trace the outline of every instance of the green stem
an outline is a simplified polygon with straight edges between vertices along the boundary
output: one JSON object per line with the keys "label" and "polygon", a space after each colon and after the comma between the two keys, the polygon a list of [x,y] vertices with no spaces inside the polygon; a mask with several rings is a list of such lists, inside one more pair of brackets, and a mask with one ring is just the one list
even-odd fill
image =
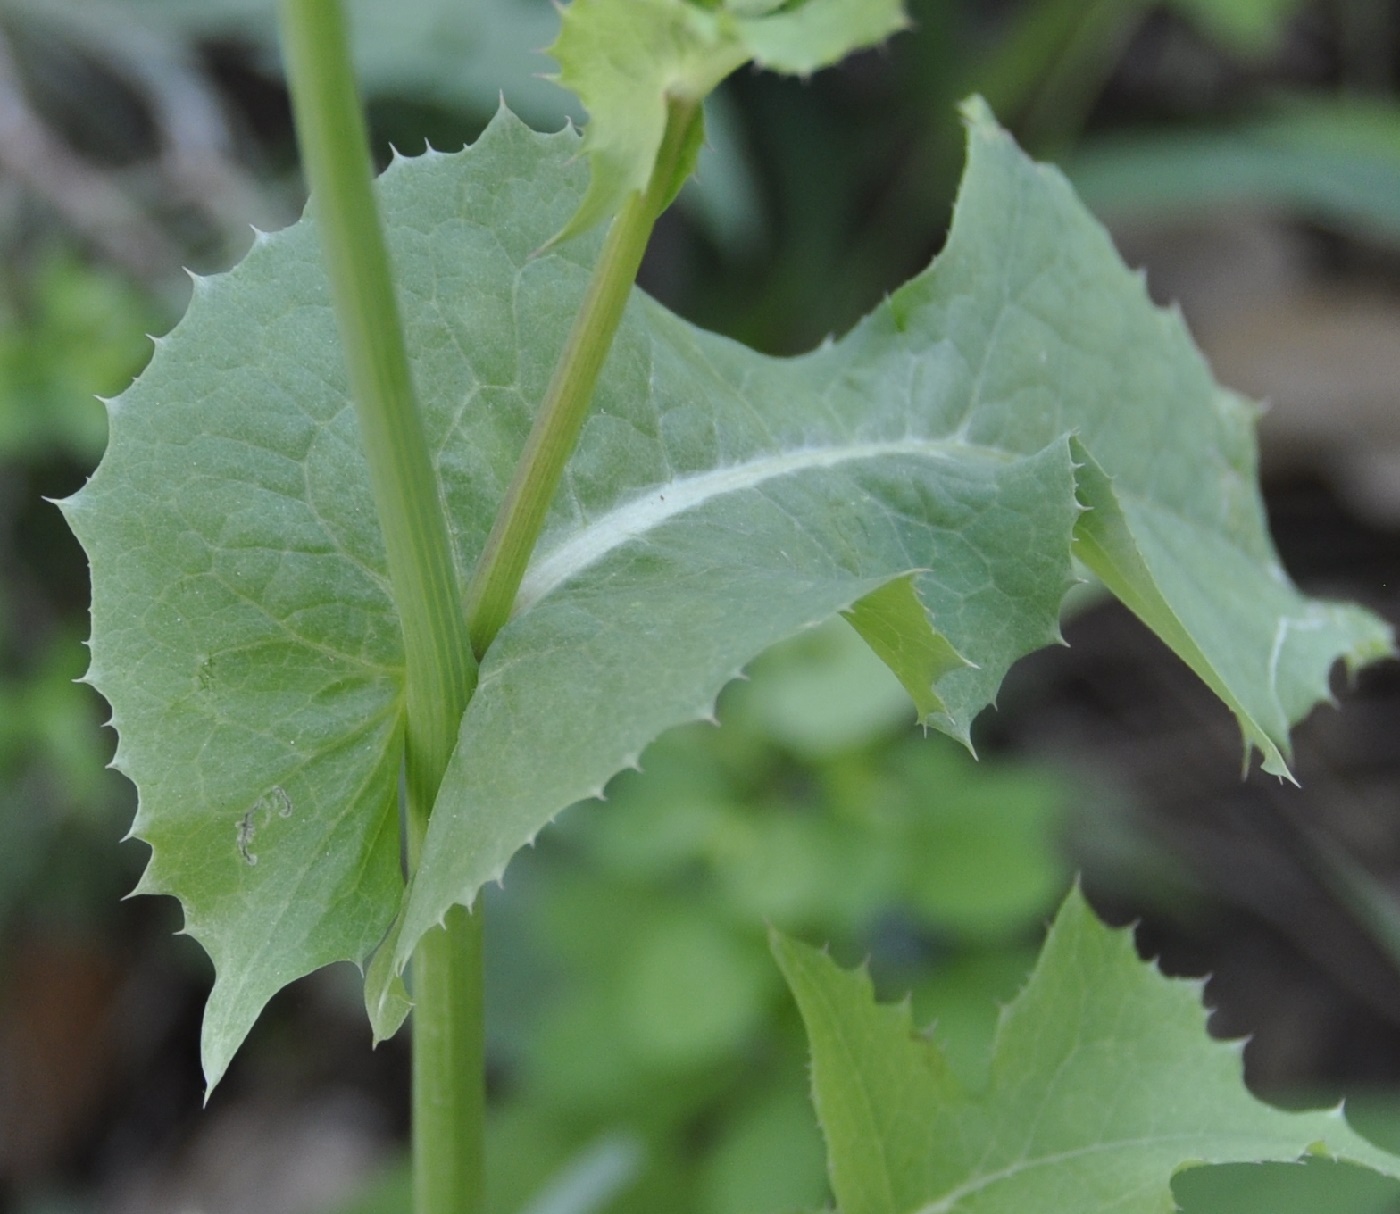
{"label": "green stem", "polygon": [[[388,256],[375,203],[365,125],[351,70],[347,32],[339,0],[280,0],[283,43],[302,157],[323,252],[402,631],[405,657],[407,828],[410,869],[416,868],[428,818],[478,674],[458,596],[454,563],[438,485],[413,392]],[[424,938],[413,956],[415,1204],[418,1214],[479,1214],[483,1207],[481,1158],[484,1124],[480,919],[463,910]]]}
{"label": "green stem", "polygon": [[580,307],[467,591],[467,617],[473,651],[480,658],[510,616],[514,600],[566,464],[583,426],[599,375],[619,325],[655,221],[670,202],[695,137],[700,116],[699,103],[671,101],[665,135],[647,191],[634,193],[612,222]]}
{"label": "green stem", "polygon": [[414,1007],[412,1025],[413,1142],[412,1147],[414,1208],[416,1214],[478,1214],[485,1209],[484,1108],[485,1076],[481,919],[480,903],[472,912],[459,905],[451,907],[442,926],[428,930],[414,950],[412,965]]}
{"label": "green stem", "polygon": [[363,117],[355,91],[339,0],[282,0],[284,40],[304,165],[323,249],[377,509],[386,546],[390,578],[404,634],[410,782],[425,793],[439,782],[475,679],[475,664],[467,647],[445,517],[412,387],[388,258],[371,187],[372,175]]}

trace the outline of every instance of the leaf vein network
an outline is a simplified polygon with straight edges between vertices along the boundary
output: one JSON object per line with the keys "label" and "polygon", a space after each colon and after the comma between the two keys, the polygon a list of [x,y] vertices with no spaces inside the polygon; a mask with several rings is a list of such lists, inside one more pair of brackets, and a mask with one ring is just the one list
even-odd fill
{"label": "leaf vein network", "polygon": [[[194,582],[207,577],[228,592],[230,596],[257,611],[285,641],[323,656],[351,663],[368,672],[387,677],[398,676],[401,672],[401,664],[388,665],[338,647],[325,640],[310,637],[292,625],[289,615],[301,613],[305,608],[300,608],[286,616],[280,616],[246,589],[229,582],[225,575],[212,571],[188,576],[171,584],[169,590],[160,594],[155,601],[169,604],[171,595],[177,591],[183,582]],[[273,638],[270,634],[217,652],[217,655],[225,655],[267,644]]]}

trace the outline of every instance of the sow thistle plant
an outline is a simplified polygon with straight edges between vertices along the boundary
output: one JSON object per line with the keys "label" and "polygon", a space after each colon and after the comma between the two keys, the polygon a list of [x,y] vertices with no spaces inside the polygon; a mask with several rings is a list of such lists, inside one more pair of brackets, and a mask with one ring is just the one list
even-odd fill
{"label": "sow thistle plant", "polygon": [[[1229,707],[1267,772],[1287,776],[1289,726],[1327,695],[1329,672],[1389,654],[1390,632],[1364,610],[1304,599],[1277,563],[1257,490],[1252,406],[1214,384],[1177,315],[1157,310],[1056,171],[1029,162],[978,101],[964,106],[969,158],[946,250],[844,338],[797,359],[768,358],[691,326],[631,288],[653,223],[694,167],[707,92],[744,63],[804,74],[901,30],[897,0],[572,0],[552,54],[591,115],[584,133],[535,134],[503,109],[470,150],[395,161],[374,187],[336,0],[283,0],[284,46],[311,195],[311,217],[256,244],[231,273],[197,282],[188,314],[110,413],[110,449],[88,485],[63,505],[93,568],[92,684],[112,703],[119,766],[138,786],[135,834],[153,849],[140,891],[175,895],[216,969],[201,1045],[211,1089],[271,995],[292,980],[339,959],[360,965],[376,1040],[413,1015],[415,1208],[422,1214],[480,1211],[483,1188],[480,889],[565,806],[594,796],[667,728],[710,715],[719,690],[772,644],[841,613],[906,687],[922,722],[963,741],[1016,658],[1056,639],[1065,591],[1086,568],[1177,652]],[[1400,1163],[1351,1132],[1338,1113],[1285,1114],[1253,1101],[1242,1085],[1237,1048],[1207,1039],[1196,985],[1164,980],[1071,894],[1026,988],[1002,1016],[987,1090],[966,1092],[902,1006],[877,1006],[867,978],[777,934],[772,948],[805,1020],[833,1193],[842,1214],[1170,1210],[1172,1174],[1189,1165],[1327,1154],[1400,1177]]]}

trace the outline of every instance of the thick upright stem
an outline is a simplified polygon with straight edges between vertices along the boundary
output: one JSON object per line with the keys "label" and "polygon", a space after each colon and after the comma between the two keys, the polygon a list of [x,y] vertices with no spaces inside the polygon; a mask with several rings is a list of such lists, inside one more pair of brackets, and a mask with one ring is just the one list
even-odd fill
{"label": "thick upright stem", "polygon": [[444,925],[426,933],[414,951],[412,963],[413,993],[413,1189],[415,1214],[480,1214],[485,1208],[484,1109],[485,1075],[481,912],[457,905],[448,912]]}
{"label": "thick upright stem", "polygon": [[410,782],[424,793],[429,807],[455,741],[461,714],[475,682],[475,663],[468,646],[439,490],[413,393],[388,258],[371,187],[372,176],[363,118],[355,91],[339,0],[282,0],[284,40],[304,166],[311,189],[311,205],[319,229],[377,509],[385,541],[390,577],[404,634]]}
{"label": "thick upright stem", "polygon": [[[372,191],[372,174],[364,122],[350,64],[346,27],[338,0],[281,0],[283,42],[300,146],[342,342],[405,645],[406,771],[410,865],[415,867],[428,819],[478,673],[461,608],[440,492],[413,393],[389,261]],[[480,923],[463,909],[424,939],[413,957],[415,1085],[414,1101],[415,1205],[418,1214],[479,1214],[483,1208],[481,1159],[484,1119]]]}
{"label": "thick upright stem", "polygon": [[698,102],[671,101],[666,131],[648,189],[633,195],[612,222],[604,246],[534,422],[512,480],[469,586],[467,616],[473,651],[481,657],[507,619],[567,461],[578,440],[601,369],[619,325],[653,227],[674,193],[678,173],[692,145],[700,118]]}

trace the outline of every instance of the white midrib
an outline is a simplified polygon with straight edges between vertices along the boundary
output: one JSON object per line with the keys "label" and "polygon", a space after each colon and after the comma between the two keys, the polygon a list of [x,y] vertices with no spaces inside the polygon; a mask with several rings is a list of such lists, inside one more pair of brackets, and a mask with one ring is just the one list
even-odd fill
{"label": "white midrib", "polygon": [[513,615],[522,613],[564,583],[624,545],[652,531],[674,517],[726,495],[754,488],[793,474],[888,456],[909,455],[949,462],[960,462],[978,458],[1006,460],[1009,453],[973,445],[954,438],[936,439],[909,437],[896,440],[824,446],[806,446],[679,478],[654,488],[598,517],[554,547],[538,553],[527,569],[514,605]]}

